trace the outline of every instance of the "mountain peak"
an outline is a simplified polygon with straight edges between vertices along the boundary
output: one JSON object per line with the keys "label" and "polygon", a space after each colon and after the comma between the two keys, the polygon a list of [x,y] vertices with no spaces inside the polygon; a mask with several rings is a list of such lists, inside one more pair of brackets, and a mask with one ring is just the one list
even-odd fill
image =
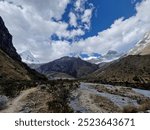
{"label": "mountain peak", "polygon": [[30,52],[32,51],[27,50],[21,53],[20,54],[21,57],[23,62],[30,64],[39,64],[40,63],[38,59],[34,57],[32,53]]}
{"label": "mountain peak", "polygon": [[93,72],[98,69],[98,66],[85,61],[79,58],[74,57],[70,57],[67,56],[63,57],[54,61],[48,63],[41,66],[37,69],[40,73],[48,75],[51,75],[51,73],[57,72],[61,73],[64,73],[76,78],[78,78],[82,76],[86,75]]}
{"label": "mountain peak", "polygon": [[129,51],[128,55],[146,55],[150,54],[150,32],[149,32],[145,34],[143,38],[143,39],[138,42],[137,43],[134,48]]}

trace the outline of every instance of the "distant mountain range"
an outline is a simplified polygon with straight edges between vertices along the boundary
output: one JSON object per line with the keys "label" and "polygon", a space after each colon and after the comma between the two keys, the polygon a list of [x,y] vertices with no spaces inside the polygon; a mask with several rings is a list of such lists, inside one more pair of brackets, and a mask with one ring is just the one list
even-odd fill
{"label": "distant mountain range", "polygon": [[117,51],[109,50],[107,53],[107,54],[99,56],[100,57],[88,58],[83,59],[91,63],[97,64],[110,62],[118,59],[125,54],[121,53],[118,53]]}
{"label": "distant mountain range", "polygon": [[118,52],[110,50],[106,55],[94,54],[93,53],[91,57],[91,60],[89,55],[85,54],[80,55],[80,57],[63,57],[59,59],[53,61],[46,64],[40,65],[32,65],[37,71],[41,73],[46,75],[49,79],[66,78],[84,78],[89,81],[93,81],[98,82],[110,84],[123,84],[127,86],[132,86],[148,88],[150,85],[150,52],[149,48],[150,44],[150,34],[146,34],[142,40],[136,44],[134,48],[129,51],[130,52],[125,55],[123,54],[119,54]]}

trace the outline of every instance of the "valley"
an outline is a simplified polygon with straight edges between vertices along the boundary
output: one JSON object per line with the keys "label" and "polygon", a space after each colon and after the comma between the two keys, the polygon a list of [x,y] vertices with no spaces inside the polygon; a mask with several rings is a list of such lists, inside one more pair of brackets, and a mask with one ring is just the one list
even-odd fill
{"label": "valley", "polygon": [[74,81],[68,80],[54,80],[56,81],[51,81],[47,82],[32,84],[33,85],[29,88],[24,89],[19,91],[15,96],[11,97],[12,96],[7,96],[7,101],[4,107],[0,111],[0,113],[50,113],[48,112],[67,113],[69,112],[74,113],[138,113],[136,112],[145,113],[149,113],[150,111],[150,92],[149,90],[145,90],[128,87],[122,86],[116,86],[104,84],[94,83],[89,83],[81,82],[73,80]]}
{"label": "valley", "polygon": [[110,50],[103,56],[98,55],[98,59],[85,60],[81,57],[64,56],[47,63],[40,63],[39,60],[34,57],[30,51],[25,51],[19,55],[13,44],[13,37],[8,31],[2,18],[0,16],[0,113],[69,113],[73,112],[78,113],[126,113],[126,112],[130,113],[149,113],[150,111],[150,52],[149,48],[150,42],[150,32],[139,42],[135,46],[129,53],[123,54]]}

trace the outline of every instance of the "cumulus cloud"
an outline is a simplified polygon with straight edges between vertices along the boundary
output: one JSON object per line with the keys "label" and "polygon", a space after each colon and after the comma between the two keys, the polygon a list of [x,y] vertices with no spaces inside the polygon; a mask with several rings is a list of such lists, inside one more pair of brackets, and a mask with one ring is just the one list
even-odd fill
{"label": "cumulus cloud", "polygon": [[91,24],[91,20],[93,9],[93,8],[89,9],[86,9],[84,12],[83,16],[81,18],[82,22],[83,22],[86,29],[89,29]]}
{"label": "cumulus cloud", "polygon": [[69,15],[70,19],[70,25],[76,27],[77,27],[77,18],[75,14],[71,12],[70,13]]}
{"label": "cumulus cloud", "polygon": [[1,1],[6,1],[10,3],[11,4],[15,5],[19,5],[26,8],[27,9],[32,9],[33,12],[35,12],[42,17],[48,20],[49,19],[52,17],[55,17],[56,19],[60,19],[65,10],[65,9],[67,5],[70,1],[71,0],[43,0],[45,1],[37,0],[0,0]]}
{"label": "cumulus cloud", "polygon": [[[92,15],[93,13],[94,7],[92,3],[89,3],[88,0],[76,0],[75,4],[74,5],[75,9],[74,10],[77,16],[77,18],[81,23],[80,24],[82,23],[82,27],[84,30],[89,30],[90,28]],[[88,3],[88,6],[86,7],[84,6]],[[80,26],[81,28],[81,25],[78,26]]]}
{"label": "cumulus cloud", "polygon": [[[45,1],[37,0],[0,0],[0,14],[4,20],[6,25],[13,36],[13,42],[19,53],[25,50],[30,50],[35,56],[41,60],[41,62],[46,62],[50,60],[58,58],[64,55],[66,55],[70,53],[64,48],[70,48],[70,43],[67,41],[50,41],[51,39],[50,40],[51,35],[55,34],[61,39],[63,38],[74,41],[76,37],[81,36],[85,34],[85,30],[84,29],[80,27],[79,23],[77,23],[77,19],[81,19],[77,16],[80,10],[84,11],[84,8],[85,0],[78,0],[74,2],[75,6],[75,10],[79,11],[70,12],[70,24],[62,21],[61,20],[67,6],[71,1],[69,0],[43,0]],[[77,28],[76,29],[70,30],[66,29],[71,25]],[[81,3],[76,6],[77,2]],[[61,53],[60,46],[62,50],[62,52]],[[52,19],[54,18],[55,20]],[[71,49],[66,49],[69,50]]]}
{"label": "cumulus cloud", "polygon": [[[11,3],[9,0],[5,1],[0,1],[0,16],[4,19],[5,23],[13,37],[13,42],[19,53],[25,50],[31,50],[33,54],[34,54],[39,57],[39,54],[42,54],[41,58],[46,56],[47,55],[45,60],[41,59],[42,62],[48,61],[50,56],[50,49],[46,49],[51,47],[48,41],[50,36],[51,35],[55,32],[61,35],[65,35],[63,34],[69,35],[68,31],[67,30],[68,24],[60,21],[58,23],[50,19],[54,17],[58,19],[61,18],[62,13],[63,14],[69,0],[63,0],[65,1],[59,0],[46,0],[42,3],[39,3],[42,1],[34,0],[29,0],[31,1],[23,0],[11,0]],[[19,5],[23,7],[21,9]],[[74,33],[76,32],[71,32]]]}
{"label": "cumulus cloud", "polygon": [[136,7],[135,7],[137,12],[136,15],[129,18],[128,19],[120,18],[114,21],[114,22],[111,26],[111,27],[103,31],[98,33],[96,36],[90,37],[84,40],[80,40],[78,43],[74,44],[74,47],[76,51],[81,52],[83,51],[84,52],[90,53],[94,52],[103,54],[107,53],[108,50],[116,50],[121,52],[125,52],[132,48],[136,43],[138,41],[145,35],[145,33],[150,31],[150,10],[149,12],[150,4],[150,0],[143,0],[142,2],[136,5]]}

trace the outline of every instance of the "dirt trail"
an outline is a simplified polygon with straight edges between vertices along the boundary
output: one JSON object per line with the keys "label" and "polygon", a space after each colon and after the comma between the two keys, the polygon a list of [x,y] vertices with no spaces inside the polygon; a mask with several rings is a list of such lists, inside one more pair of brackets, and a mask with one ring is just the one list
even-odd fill
{"label": "dirt trail", "polygon": [[32,89],[25,90],[21,92],[21,94],[17,97],[13,99],[8,103],[8,107],[5,109],[1,111],[0,112],[1,113],[12,113],[19,112],[22,108],[24,104],[23,100],[26,99],[28,95],[37,91],[38,91],[38,88],[30,88]]}

